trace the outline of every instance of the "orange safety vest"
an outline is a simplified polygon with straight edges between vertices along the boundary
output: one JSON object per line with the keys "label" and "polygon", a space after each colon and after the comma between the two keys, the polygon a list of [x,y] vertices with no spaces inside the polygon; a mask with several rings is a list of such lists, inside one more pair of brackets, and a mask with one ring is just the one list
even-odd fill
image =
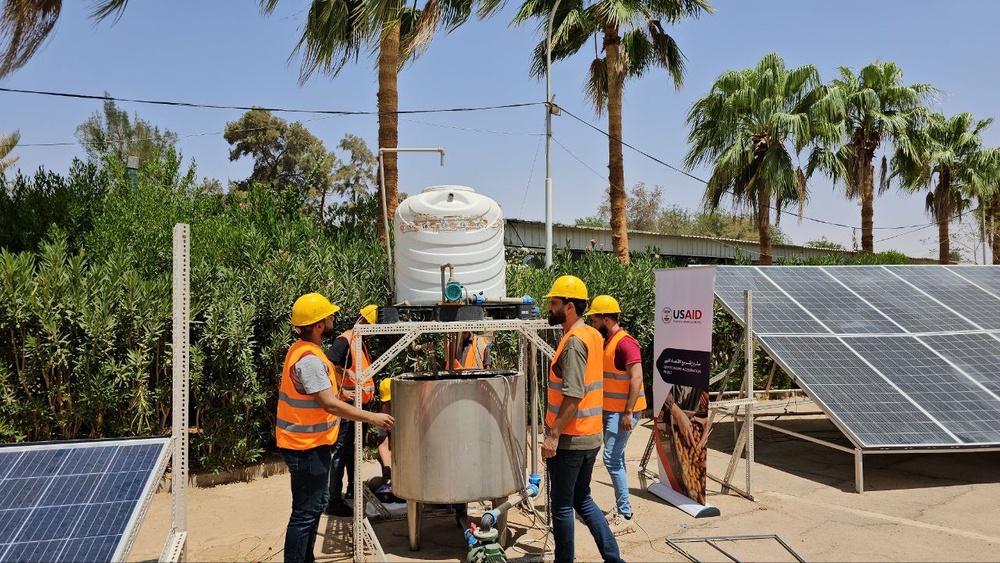
{"label": "orange safety vest", "polygon": [[[556,364],[569,338],[575,336],[579,338],[585,343],[588,353],[584,384],[584,395],[573,418],[562,431],[563,434],[584,436],[601,433],[603,429],[602,413],[603,407],[603,375],[602,354],[603,338],[597,330],[588,325],[582,325],[567,332],[563,337],[554,355],[551,366]],[[550,367],[547,401],[546,424],[551,428],[558,414],[563,401],[562,386],[562,378],[556,376],[554,370]]]}
{"label": "orange safety vest", "polygon": [[[321,407],[313,395],[303,394],[297,391],[293,382],[292,371],[296,363],[303,357],[310,354],[317,356],[326,364],[329,375],[334,372],[334,366],[327,358],[320,346],[303,340],[297,340],[290,347],[285,358],[279,392],[276,426],[276,441],[279,448],[298,450],[305,450],[324,445],[332,445],[336,442],[339,426],[339,419]],[[331,379],[333,393],[337,393],[337,383]]]}
{"label": "orange safety vest", "polygon": [[[487,346],[486,339],[475,335],[473,335],[469,346],[464,358],[460,361],[456,359],[453,363],[452,369],[484,369],[484,365],[483,360]],[[446,343],[446,358],[451,358],[451,350],[450,352],[451,340]]]}
{"label": "orange safety vest", "polygon": [[[359,362],[355,359],[353,341],[354,343],[353,331],[349,329],[337,337],[347,339],[349,354],[349,366],[342,368],[335,366],[335,372],[337,376],[339,388],[342,390],[356,390],[357,383],[355,375],[359,370]],[[361,388],[362,400],[362,404],[367,404],[373,399],[375,390],[373,379],[369,379]],[[360,364],[360,370],[366,370],[371,364],[367,349],[363,347],[362,358]]]}
{"label": "orange safety vest", "polygon": [[[603,376],[604,394],[603,411],[622,413],[626,409],[629,392],[630,377],[627,371],[617,369],[615,365],[615,355],[619,342],[630,335],[621,327],[609,340],[604,348],[603,364],[604,368]],[[640,412],[646,409],[644,386],[640,381],[639,395],[633,408],[633,412]]]}

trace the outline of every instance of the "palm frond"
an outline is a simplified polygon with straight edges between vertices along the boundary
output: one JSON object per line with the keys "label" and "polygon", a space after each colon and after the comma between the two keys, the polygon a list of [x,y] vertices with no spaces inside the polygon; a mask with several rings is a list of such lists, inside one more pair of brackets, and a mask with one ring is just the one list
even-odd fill
{"label": "palm frond", "polygon": [[62,0],[7,0],[0,15],[0,79],[21,67],[35,54],[40,50],[57,22],[62,4]]}
{"label": "palm frond", "polygon": [[583,89],[585,94],[593,106],[597,115],[601,116],[607,106],[608,80],[608,74],[606,58],[602,57],[593,60],[590,66],[588,76]]}

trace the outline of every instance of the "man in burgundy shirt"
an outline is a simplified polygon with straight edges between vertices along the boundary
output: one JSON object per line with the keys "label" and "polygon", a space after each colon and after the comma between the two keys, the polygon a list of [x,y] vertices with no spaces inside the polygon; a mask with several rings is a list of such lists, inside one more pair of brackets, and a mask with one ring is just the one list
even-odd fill
{"label": "man in burgundy shirt", "polygon": [[595,297],[587,313],[592,324],[605,338],[603,387],[604,391],[603,418],[604,464],[609,473],[615,493],[616,507],[606,514],[612,532],[617,536],[635,531],[635,520],[631,511],[627,475],[625,468],[625,451],[628,440],[641,412],[646,408],[639,342],[618,325],[621,312],[618,302],[608,294]]}

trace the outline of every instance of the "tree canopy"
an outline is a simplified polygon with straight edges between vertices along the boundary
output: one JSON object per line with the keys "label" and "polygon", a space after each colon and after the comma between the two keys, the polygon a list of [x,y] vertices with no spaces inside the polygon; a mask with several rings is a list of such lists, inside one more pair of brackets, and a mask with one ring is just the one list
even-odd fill
{"label": "tree canopy", "polygon": [[77,139],[83,147],[89,160],[93,162],[100,162],[111,156],[124,164],[130,156],[138,157],[141,163],[154,161],[166,155],[171,148],[175,147],[178,138],[176,133],[156,126],[134,114],[130,117],[126,111],[119,108],[112,99],[106,99],[102,108],[77,127]]}

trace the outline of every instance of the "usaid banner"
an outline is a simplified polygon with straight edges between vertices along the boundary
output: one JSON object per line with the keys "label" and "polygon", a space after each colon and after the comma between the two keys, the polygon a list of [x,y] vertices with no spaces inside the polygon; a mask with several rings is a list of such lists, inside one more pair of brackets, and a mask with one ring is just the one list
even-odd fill
{"label": "usaid banner", "polygon": [[653,395],[656,416],[655,443],[659,465],[660,481],[648,487],[651,492],[696,517],[713,516],[720,514],[717,508],[706,505],[708,418],[709,397],[708,393],[711,360],[715,267],[689,267],[656,271]]}

